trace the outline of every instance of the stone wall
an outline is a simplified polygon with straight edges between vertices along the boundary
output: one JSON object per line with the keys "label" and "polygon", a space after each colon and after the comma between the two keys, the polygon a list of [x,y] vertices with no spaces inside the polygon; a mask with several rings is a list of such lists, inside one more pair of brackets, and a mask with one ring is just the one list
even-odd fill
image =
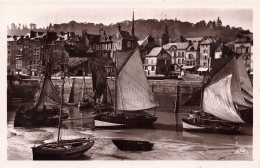
{"label": "stone wall", "polygon": [[[196,108],[194,107],[186,107],[182,106],[201,86],[201,81],[190,81],[170,80],[149,80],[149,84],[150,84],[153,91],[156,99],[160,106],[160,107],[155,110],[158,112],[175,112],[176,101],[177,93],[177,85],[181,86],[180,87],[180,111],[178,112],[184,112],[188,108]],[[72,77],[70,78],[66,78],[65,83],[65,90],[64,99],[66,102],[69,98],[70,93],[73,81],[74,79],[74,103],[78,103],[81,97],[82,87],[83,89],[83,83],[82,85],[83,80],[81,76],[73,79]],[[85,80],[87,90],[87,94],[92,95],[93,95],[92,86],[92,80],[89,78]],[[114,81],[109,79],[108,81],[109,87],[111,91],[112,97],[114,97]],[[57,89],[59,89],[61,85],[61,80],[57,79],[52,80]],[[88,97],[86,97],[90,99],[92,98]]]}

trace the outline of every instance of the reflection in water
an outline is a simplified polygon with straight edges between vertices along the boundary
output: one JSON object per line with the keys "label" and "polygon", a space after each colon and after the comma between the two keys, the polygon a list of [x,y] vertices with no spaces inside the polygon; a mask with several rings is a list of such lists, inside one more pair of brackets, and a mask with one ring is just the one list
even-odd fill
{"label": "reflection in water", "polygon": [[[64,139],[68,138],[89,137],[93,138],[96,141],[93,147],[77,160],[120,160],[124,159],[137,160],[181,160],[186,159],[190,160],[195,159],[203,160],[207,159],[214,160],[218,160],[219,158],[229,160],[252,160],[252,127],[243,127],[243,134],[237,135],[230,135],[186,132],[182,130],[182,118],[186,115],[181,113],[157,112],[158,119],[154,124],[154,128],[124,129],[120,126],[107,128],[101,127],[96,127],[94,130],[94,121],[93,116],[94,112],[90,110],[79,111],[77,107],[67,109],[70,119],[63,122],[62,137]],[[7,117],[8,123],[8,159],[17,160],[31,160],[32,156],[31,147],[40,143],[56,140],[55,134],[56,128],[13,128],[13,122],[15,114],[14,109],[8,113]],[[127,152],[121,151],[115,147],[115,146],[110,139],[119,138],[133,140],[146,140],[154,143],[153,151],[143,152]],[[234,151],[241,146],[242,146],[249,151],[249,155],[235,155]]]}

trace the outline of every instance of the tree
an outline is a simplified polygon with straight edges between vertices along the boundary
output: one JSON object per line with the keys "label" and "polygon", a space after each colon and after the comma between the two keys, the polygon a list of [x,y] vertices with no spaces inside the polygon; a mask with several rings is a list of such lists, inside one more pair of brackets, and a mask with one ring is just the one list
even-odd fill
{"label": "tree", "polygon": [[17,29],[17,27],[13,22],[11,25],[11,29],[13,30]]}
{"label": "tree", "polygon": [[51,29],[53,28],[52,24],[50,23],[48,28]]}
{"label": "tree", "polygon": [[202,21],[196,23],[194,26],[196,29],[201,29],[206,28],[206,23],[203,19]]}
{"label": "tree", "polygon": [[32,23],[30,23],[30,29],[36,29],[36,24]]}

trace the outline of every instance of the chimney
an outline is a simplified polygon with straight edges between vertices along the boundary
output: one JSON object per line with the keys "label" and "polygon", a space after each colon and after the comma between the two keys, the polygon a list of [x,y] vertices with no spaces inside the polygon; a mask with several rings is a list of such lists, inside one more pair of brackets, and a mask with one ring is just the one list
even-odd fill
{"label": "chimney", "polygon": [[180,38],[180,42],[184,42],[184,38],[181,34]]}
{"label": "chimney", "polygon": [[121,25],[119,24],[117,25],[118,31],[121,31]]}
{"label": "chimney", "polygon": [[193,45],[192,44],[192,41],[190,39],[189,41],[189,46]]}
{"label": "chimney", "polygon": [[105,35],[104,32],[105,32],[103,28],[99,28],[101,29],[99,31],[101,36]]}
{"label": "chimney", "polygon": [[14,34],[13,38],[16,42],[17,39],[17,36],[15,35]]}

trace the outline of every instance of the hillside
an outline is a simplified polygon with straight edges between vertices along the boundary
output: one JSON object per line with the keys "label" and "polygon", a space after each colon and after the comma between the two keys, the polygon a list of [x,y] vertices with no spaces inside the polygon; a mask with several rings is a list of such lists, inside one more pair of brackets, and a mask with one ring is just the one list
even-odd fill
{"label": "hillside", "polygon": [[[180,37],[181,35],[185,37],[193,37],[212,36],[216,36],[224,38],[230,38],[230,40],[234,40],[241,29],[242,28],[233,28],[235,27],[230,28],[229,26],[216,28],[215,22],[211,22],[207,23],[205,21],[201,21],[195,24],[188,22],[182,22],[178,20],[160,20],[152,19],[144,20],[140,19],[135,21],[135,33],[138,38],[141,39],[145,38],[149,34],[153,36],[155,39],[159,39],[164,31],[166,22],[168,26],[171,41],[172,41]],[[21,28],[14,24],[11,25],[11,28],[8,29],[8,35],[24,35],[32,30],[37,31],[41,31],[46,32],[44,31],[69,32],[74,32],[77,34],[81,35],[82,30],[87,30],[88,33],[94,34],[98,34],[99,32],[98,30],[103,27],[105,30],[107,35],[113,35],[116,31],[118,23],[107,26],[102,24],[86,23],[79,23],[72,21],[68,23],[56,24],[53,25],[51,24],[45,28],[37,29],[35,24],[28,29],[26,25]],[[131,31],[132,21],[125,21],[119,22],[122,30]]]}

